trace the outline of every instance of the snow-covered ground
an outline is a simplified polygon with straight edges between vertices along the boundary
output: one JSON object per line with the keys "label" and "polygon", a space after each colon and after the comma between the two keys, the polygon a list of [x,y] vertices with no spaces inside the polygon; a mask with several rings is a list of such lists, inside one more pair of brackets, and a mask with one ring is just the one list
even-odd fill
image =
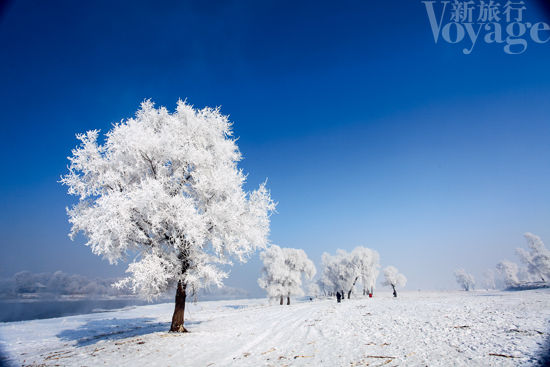
{"label": "snow-covered ground", "polygon": [[299,303],[290,306],[268,305],[264,299],[206,302],[188,305],[185,324],[191,333],[175,334],[167,333],[173,305],[167,304],[134,307],[118,311],[51,319],[6,323],[0,324],[1,348],[9,353],[16,365],[102,366],[304,366],[398,366],[511,366],[533,364],[548,338],[550,314],[550,289],[517,292],[400,292],[398,299],[392,298],[390,293],[378,292],[373,299],[363,298],[346,300],[339,304],[330,299]]}

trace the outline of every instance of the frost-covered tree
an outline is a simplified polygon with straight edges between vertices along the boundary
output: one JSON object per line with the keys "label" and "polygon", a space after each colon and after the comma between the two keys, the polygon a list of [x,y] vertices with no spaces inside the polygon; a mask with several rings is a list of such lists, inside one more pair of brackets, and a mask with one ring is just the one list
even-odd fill
{"label": "frost-covered tree", "polygon": [[184,315],[187,290],[195,292],[200,288],[215,285],[220,286],[227,275],[217,264],[230,264],[233,259],[245,262],[250,253],[267,245],[271,212],[276,208],[264,183],[256,191],[248,192],[242,190],[246,177],[237,166],[242,157],[232,133],[232,123],[217,109],[206,108],[199,110],[180,100],[175,112],[171,113],[164,107],[156,108],[151,101],[143,102],[135,117],[116,123],[103,139],[99,139],[99,130],[93,130],[76,136],[81,142],[69,158],[69,173],[62,177],[61,182],[68,187],[69,194],[78,196],[79,202],[67,211],[72,228],[71,238],[82,232],[93,252],[115,263],[129,254],[136,256],[126,271],[131,275],[117,286],[128,286],[150,299],[159,295],[171,287],[176,287],[175,307],[170,331],[184,331]]}
{"label": "frost-covered tree", "polygon": [[504,260],[497,264],[496,268],[500,272],[504,279],[505,284],[509,287],[513,287],[519,285],[519,280],[518,275],[519,269],[517,264],[509,261]]}
{"label": "frost-covered tree", "polygon": [[334,293],[339,292],[342,288],[338,274],[337,263],[335,257],[325,252],[322,255],[322,273],[319,282],[320,286],[327,290],[331,295],[336,294]]}
{"label": "frost-covered tree", "polygon": [[474,290],[475,286],[475,280],[473,276],[474,275],[469,274],[463,269],[457,269],[454,274],[455,274],[456,280],[459,285],[466,291]]}
{"label": "frost-covered tree", "polygon": [[273,244],[265,251],[261,253],[260,257],[264,264],[261,277],[258,279],[258,283],[261,288],[265,289],[269,298],[279,298],[281,306],[285,296],[287,299],[287,305],[290,305],[290,296],[301,296],[304,294],[302,288],[302,277],[304,276],[308,279],[312,279],[316,272],[315,266],[302,249],[282,248]]}
{"label": "frost-covered tree", "polygon": [[322,278],[331,288],[332,293],[340,292],[343,298],[346,290],[349,294],[359,277],[358,269],[353,266],[351,254],[339,248],[334,256],[327,253],[323,253],[322,260],[323,273]]}
{"label": "frost-covered tree", "polygon": [[527,273],[534,280],[541,280],[544,282],[550,281],[550,251],[546,249],[544,244],[540,237],[531,233],[525,233],[524,236],[526,238],[529,251],[519,248],[517,249],[517,253],[520,259],[526,266]]}
{"label": "frost-covered tree", "polygon": [[374,287],[379,271],[379,255],[376,251],[363,247],[356,247],[351,253],[338,249],[335,255],[331,255],[325,252],[322,256],[322,263],[323,271],[319,281],[319,285],[333,293],[341,292],[343,298],[347,292],[349,300],[354,287],[359,279],[362,282],[364,291],[369,288],[371,293]]}
{"label": "frost-covered tree", "polygon": [[393,297],[397,297],[396,287],[405,287],[407,280],[405,276],[399,272],[397,268],[393,266],[389,266],[384,269],[383,273],[385,278],[382,284],[386,286],[391,286],[393,290]]}
{"label": "frost-covered tree", "polygon": [[515,288],[529,286],[531,287],[537,283],[549,283],[550,279],[550,251],[545,246],[541,238],[531,233],[525,233],[524,236],[526,238],[528,250],[520,248],[516,250],[517,255],[525,266],[519,268],[518,264],[508,261],[503,261],[497,264],[497,269],[503,277],[505,283],[508,287]]}
{"label": "frost-covered tree", "polygon": [[332,283],[330,279],[328,277],[323,268],[323,272],[317,281],[317,284],[319,288],[324,295],[328,295],[331,296],[334,291],[335,287]]}
{"label": "frost-covered tree", "polygon": [[[363,295],[370,292],[372,295],[379,272],[380,266],[379,261],[380,257],[377,251],[363,247],[356,247],[352,252],[352,262],[354,266],[359,274],[363,288]],[[348,299],[351,294],[351,289],[348,295]]]}
{"label": "frost-covered tree", "polygon": [[485,287],[487,290],[494,289],[496,288],[495,273],[492,269],[487,269],[483,274],[483,280]]}
{"label": "frost-covered tree", "polygon": [[321,295],[321,291],[319,285],[315,282],[311,282],[308,286],[308,293],[310,297],[317,297]]}

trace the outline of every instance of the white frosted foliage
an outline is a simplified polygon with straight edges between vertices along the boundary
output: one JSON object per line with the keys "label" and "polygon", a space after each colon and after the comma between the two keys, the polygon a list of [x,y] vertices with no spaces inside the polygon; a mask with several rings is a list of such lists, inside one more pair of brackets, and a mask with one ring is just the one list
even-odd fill
{"label": "white frosted foliage", "polygon": [[372,292],[374,290],[379,273],[380,265],[380,257],[378,252],[369,248],[361,247],[356,247],[352,252],[352,264],[356,267],[361,279],[364,290]]}
{"label": "white frosted foliage", "polygon": [[465,271],[464,269],[457,269],[454,274],[457,282],[465,291],[469,291],[474,289],[475,287],[475,280],[473,276]]}
{"label": "white frosted foliage", "polygon": [[529,232],[524,234],[525,239],[526,238],[529,251],[519,248],[517,249],[517,253],[521,260],[527,267],[527,272],[531,279],[528,280],[548,282],[550,280],[550,251],[545,246],[540,237]]}
{"label": "white frosted foliage", "polygon": [[399,287],[404,287],[406,284],[407,280],[405,276],[399,272],[397,268],[393,266],[388,266],[384,269],[383,273],[384,277],[384,281],[381,283],[386,286]]}
{"label": "white frosted foliage", "polygon": [[72,238],[79,233],[83,233],[92,251],[114,263],[125,258],[126,254],[138,255],[127,271],[131,275],[118,285],[128,285],[150,298],[157,296],[175,282],[180,281],[195,290],[211,284],[220,285],[227,274],[219,268],[218,264],[229,264],[233,258],[245,262],[250,253],[267,245],[271,212],[276,208],[264,183],[256,190],[248,193],[242,189],[247,176],[236,166],[242,157],[232,133],[232,124],[218,109],[206,108],[199,110],[180,100],[175,112],[171,113],[164,107],[156,108],[151,101],[144,101],[134,117],[117,123],[101,138],[97,129],[76,136],[82,142],[72,153],[68,172],[60,181],[68,187],[68,192],[79,197],[78,203],[68,210]]}
{"label": "white frosted foliage", "polygon": [[487,290],[494,289],[496,289],[496,283],[495,274],[494,270],[490,269],[487,269],[483,274],[483,279],[484,285]]}
{"label": "white frosted foliage", "polygon": [[550,283],[550,252],[545,246],[541,238],[534,234],[528,232],[523,235],[527,241],[527,250],[519,247],[516,252],[521,261],[525,266],[520,267],[517,263],[504,260],[497,264],[497,269],[504,279],[506,286],[514,288],[520,287],[531,286],[536,284],[543,285]]}
{"label": "white frosted foliage", "polygon": [[504,260],[497,264],[496,268],[500,272],[504,279],[505,284],[510,287],[515,286],[519,284],[519,280],[518,276],[519,268],[516,263]]}
{"label": "white frosted foliage", "polygon": [[261,277],[258,281],[259,286],[266,290],[268,297],[273,298],[296,296],[302,296],[304,293],[302,289],[302,276],[311,279],[317,273],[314,265],[303,250],[290,248],[282,248],[276,245],[272,245],[265,251],[260,256],[264,264]]}
{"label": "white frosted foliage", "polygon": [[323,253],[322,258],[323,271],[318,283],[321,288],[329,292],[338,292],[343,291],[350,294],[359,279],[363,285],[363,290],[372,290],[374,288],[379,271],[379,254],[375,251],[371,249],[363,247],[356,247],[351,253],[338,249],[335,255],[331,255],[327,253]]}

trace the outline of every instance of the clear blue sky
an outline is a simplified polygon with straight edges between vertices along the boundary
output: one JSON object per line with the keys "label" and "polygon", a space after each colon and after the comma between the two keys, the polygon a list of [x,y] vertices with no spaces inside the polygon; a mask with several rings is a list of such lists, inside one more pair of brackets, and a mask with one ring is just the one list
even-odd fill
{"label": "clear blue sky", "polygon": [[[464,55],[460,46],[434,42],[424,6],[418,1],[404,1],[308,2],[283,1],[141,2],[9,1],[0,20],[0,92],[2,168],[0,226],[1,237],[0,276],[8,276],[18,271],[64,271],[96,276],[122,275],[124,267],[110,266],[78,241],[70,242],[65,208],[74,201],[57,181],[66,169],[68,154],[77,143],[74,134],[97,128],[107,131],[112,123],[131,116],[145,97],[173,109],[178,98],[185,98],[197,107],[222,105],[222,112],[232,115],[251,189],[268,177],[273,198],[280,203],[272,222],[272,241],[280,246],[303,248],[318,265],[322,253],[364,245],[380,251],[383,265],[396,265],[409,279],[409,288],[455,288],[452,271],[461,266],[479,275],[505,257],[515,261],[514,248],[524,245],[523,232],[535,232],[550,244],[550,70],[550,44],[531,44],[523,55],[506,55],[501,47],[479,43],[471,55]],[[235,267],[228,284],[258,292],[255,282],[260,266],[257,258],[245,266]],[[528,3],[530,18],[550,21],[534,3]]]}

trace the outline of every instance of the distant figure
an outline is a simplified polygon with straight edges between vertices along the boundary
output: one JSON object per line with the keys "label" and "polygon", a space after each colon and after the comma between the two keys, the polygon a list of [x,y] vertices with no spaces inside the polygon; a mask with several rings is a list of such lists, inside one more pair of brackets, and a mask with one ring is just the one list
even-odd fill
{"label": "distant figure", "polygon": [[336,296],[337,298],[337,302],[340,303],[341,301],[341,296],[340,292],[337,292]]}
{"label": "distant figure", "polygon": [[369,293],[369,298],[372,298],[373,294],[374,293]]}

